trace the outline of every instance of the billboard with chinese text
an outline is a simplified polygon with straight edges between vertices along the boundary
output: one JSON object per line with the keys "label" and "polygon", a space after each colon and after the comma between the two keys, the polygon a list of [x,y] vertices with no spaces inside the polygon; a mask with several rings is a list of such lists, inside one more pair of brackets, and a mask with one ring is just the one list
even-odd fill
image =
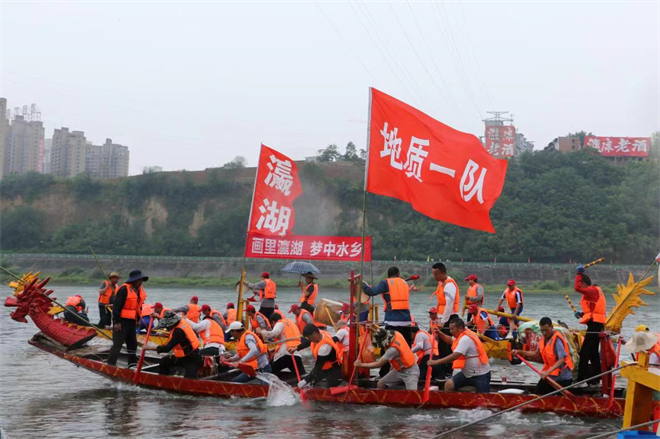
{"label": "billboard with chinese text", "polygon": [[515,126],[486,126],[485,137],[485,148],[493,157],[500,158],[509,158],[515,155]]}
{"label": "billboard with chinese text", "polygon": [[598,150],[604,156],[608,156],[612,157],[621,156],[646,157],[649,155],[650,143],[650,137],[611,137],[587,136],[584,143],[585,147],[590,147]]}
{"label": "billboard with chinese text", "polygon": [[[359,262],[361,260],[362,246],[361,237],[315,236],[298,236],[292,235],[284,237],[278,236],[265,236],[248,232],[245,251],[245,257],[254,258],[319,260],[329,260]],[[365,237],[365,261],[371,261],[371,237]]]}

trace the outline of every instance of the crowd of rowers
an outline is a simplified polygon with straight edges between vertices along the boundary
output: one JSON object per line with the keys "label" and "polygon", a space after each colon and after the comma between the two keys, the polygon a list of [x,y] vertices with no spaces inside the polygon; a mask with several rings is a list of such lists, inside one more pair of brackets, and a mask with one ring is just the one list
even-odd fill
{"label": "crowd of rowers", "polygon": [[[429,330],[425,331],[417,325],[410,311],[410,293],[418,289],[402,278],[397,267],[390,268],[385,279],[374,285],[362,281],[361,290],[368,298],[381,296],[384,301],[384,326],[367,323],[367,313],[353,314],[346,304],[342,310],[333,335],[315,317],[315,305],[319,288],[312,273],[304,273],[305,282],[300,284],[302,295],[299,302],[289,308],[290,319],[275,304],[277,286],[268,273],[263,273],[258,283],[245,282],[245,286],[257,294],[260,301],[259,311],[251,304],[245,310],[250,330],[242,323],[232,302],[221,312],[206,304],[200,305],[197,297],[192,297],[189,304],[169,310],[160,303],[148,306],[143,283],[149,279],[138,270],[132,271],[124,284],[118,287],[119,274],[113,272],[101,286],[99,293],[100,326],[112,325],[113,343],[107,363],[115,366],[123,344],[127,347],[129,368],[136,364],[137,334],[155,321],[154,328],[169,330],[169,340],[165,345],[144,349],[171,354],[161,358],[159,372],[170,375],[177,369],[183,369],[185,378],[196,378],[204,357],[213,357],[226,368],[246,364],[256,371],[278,374],[286,370],[304,375],[298,386],[338,386],[342,379],[342,362],[346,362],[349,343],[349,319],[365,324],[358,326],[370,331],[371,346],[380,349],[381,355],[377,361],[373,355],[359,356],[353,366],[363,369],[380,369],[377,387],[381,389],[403,386],[409,390],[417,390],[420,382],[425,380],[428,369],[436,380],[444,381],[444,390],[448,392],[470,386],[478,392],[490,392],[491,373],[488,356],[480,336],[492,338],[515,337],[524,303],[523,293],[514,280],[509,281],[498,303],[499,311],[503,303],[509,306],[510,317],[503,317],[497,325],[483,307],[485,291],[474,274],[467,277],[468,287],[464,303],[468,310],[468,322],[459,317],[460,298],[459,285],[448,275],[444,263],[435,263],[431,269],[437,283],[437,306],[429,310]],[[581,347],[578,380],[588,379],[600,372],[599,342],[598,333],[603,330],[606,306],[604,294],[579,267],[575,280],[575,291],[582,294],[580,322],[587,325],[587,332]],[[573,364],[567,342],[559,331],[554,331],[552,319],[545,317],[539,321],[542,336],[537,349],[530,351],[519,350],[514,353],[543,364],[542,375],[534,393],[544,394],[554,390],[544,379],[549,376],[563,386],[571,384]],[[79,295],[67,300],[65,317],[78,324],[86,306]],[[300,353],[309,347],[316,361],[312,371],[307,374]],[[238,383],[250,382],[254,378],[242,373],[232,380]],[[225,345],[230,339],[236,342],[235,351],[226,352]],[[269,353],[268,344],[277,346],[274,353]],[[598,385],[596,377],[590,385]]]}

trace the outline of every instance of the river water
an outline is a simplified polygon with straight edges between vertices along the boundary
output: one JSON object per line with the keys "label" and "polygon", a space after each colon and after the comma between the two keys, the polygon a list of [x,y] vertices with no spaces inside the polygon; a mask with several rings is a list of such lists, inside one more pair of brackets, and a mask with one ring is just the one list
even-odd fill
{"label": "river water", "polygon": [[[488,410],[423,409],[311,403],[291,405],[291,398],[249,399],[230,399],[184,396],[113,383],[26,344],[37,330],[32,323],[22,324],[9,319],[10,309],[4,309],[0,316],[0,425],[9,438],[50,437],[89,438],[118,437],[154,438],[173,437],[200,438],[267,437],[316,437],[393,438],[426,437],[490,414]],[[564,437],[585,437],[620,428],[620,420],[588,420],[550,413],[529,415],[513,412],[467,429],[453,437],[559,438]],[[236,299],[234,289],[151,288],[145,284],[149,302],[161,301],[167,308],[186,304],[190,296],[197,295],[202,303],[208,303],[217,309],[224,309],[225,304]],[[567,322],[574,328],[577,323],[563,296],[558,294],[527,294],[525,298],[525,316],[539,318],[546,315]],[[643,323],[660,330],[660,297],[644,298],[649,305],[626,319],[624,334],[630,335],[637,324]],[[63,301],[70,295],[81,294],[89,303],[92,322],[98,321],[95,299],[98,286],[60,286],[54,286],[56,297]],[[504,374],[511,378],[525,376],[531,381],[537,381],[524,365],[511,366],[504,362],[493,361],[493,377]],[[411,300],[412,312],[423,326],[430,304],[428,291],[415,293]],[[285,310],[300,297],[299,290],[278,289],[278,302]],[[347,301],[347,291],[321,289],[320,296],[339,301]],[[491,308],[496,305],[498,297],[487,295],[486,305]],[[2,292],[9,296],[10,290],[5,287]]]}

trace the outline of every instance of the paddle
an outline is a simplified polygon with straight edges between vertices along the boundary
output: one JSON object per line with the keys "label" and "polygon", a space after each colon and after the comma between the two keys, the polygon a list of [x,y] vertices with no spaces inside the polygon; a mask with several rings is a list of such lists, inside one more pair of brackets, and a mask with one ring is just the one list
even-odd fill
{"label": "paddle", "polygon": [[[135,384],[139,386],[139,376],[140,376],[146,353],[146,349],[143,348],[141,352],[140,358],[137,367],[135,375]],[[151,317],[150,321],[146,335],[145,341],[143,345],[145,347],[147,347],[149,339],[153,324],[154,319],[155,318]]]}
{"label": "paddle", "polygon": [[[295,357],[293,353],[291,353],[291,357],[294,367],[298,382],[302,381],[298,366]],[[306,401],[305,395],[304,388],[300,388],[300,393],[301,401],[304,402]]]}
{"label": "paddle", "polygon": [[225,361],[221,361],[221,364],[233,368],[237,368],[243,373],[244,373],[250,377],[256,377],[256,372],[254,368],[248,364],[244,363],[230,363]]}
{"label": "paddle", "polygon": [[[430,386],[432,371],[432,366],[429,365],[427,368],[427,373],[425,381],[425,386],[423,399],[422,404],[426,403],[428,401],[430,394]],[[429,360],[433,358],[433,354],[435,350],[436,336],[432,331],[431,351]]]}
{"label": "paddle", "polygon": [[[570,391],[566,390],[558,383],[553,379],[548,376],[544,378],[551,386],[558,390],[560,390],[563,395],[567,397],[571,397],[574,395]],[[514,354],[523,362],[531,368],[535,372],[541,377],[542,372],[540,371],[533,365],[525,359],[519,354]]]}
{"label": "paddle", "polygon": [[[346,386],[335,387],[330,389],[332,396],[337,395],[345,393],[347,394],[350,390],[357,388],[357,386],[352,384],[355,375],[358,368],[354,366],[348,385]],[[360,359],[366,345],[367,340],[370,340],[370,335],[367,329],[364,338],[358,354],[358,359]],[[345,396],[342,402],[347,398]]]}

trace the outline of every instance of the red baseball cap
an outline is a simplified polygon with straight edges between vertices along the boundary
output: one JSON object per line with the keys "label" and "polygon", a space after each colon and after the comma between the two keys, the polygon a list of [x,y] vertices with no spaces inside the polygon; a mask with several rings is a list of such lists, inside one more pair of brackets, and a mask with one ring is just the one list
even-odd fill
{"label": "red baseball cap", "polygon": [[278,310],[279,310],[279,307],[276,303],[274,307],[274,308]]}
{"label": "red baseball cap", "polygon": [[516,284],[515,280],[514,279],[510,279],[507,283],[508,286],[515,286]]}
{"label": "red baseball cap", "polygon": [[263,272],[261,275],[262,278],[269,278],[269,273],[267,272]]}
{"label": "red baseball cap", "polygon": [[163,308],[163,307],[162,303],[158,302],[157,301],[154,305],[154,308]]}
{"label": "red baseball cap", "polygon": [[293,304],[290,309],[289,312],[290,313],[294,313],[292,312],[296,311],[300,309],[300,306],[296,304]]}
{"label": "red baseball cap", "polygon": [[202,304],[201,310],[202,312],[206,311],[210,311],[211,309],[211,308],[208,304],[204,304],[203,306]]}
{"label": "red baseball cap", "polygon": [[250,311],[251,312],[256,311],[255,307],[252,305],[248,305],[245,310],[246,312]]}
{"label": "red baseball cap", "polygon": [[191,300],[191,302],[195,301],[195,302],[199,300],[197,296],[192,296],[190,300]]}
{"label": "red baseball cap", "polygon": [[473,314],[477,312],[478,310],[478,306],[474,304],[473,304],[469,306],[468,311],[469,314]]}
{"label": "red baseball cap", "polygon": [[430,308],[429,311],[430,314],[434,313],[437,314],[437,308],[433,307],[434,308]]}
{"label": "red baseball cap", "polygon": [[477,276],[473,274],[469,275],[469,276],[465,278],[465,281],[473,280],[476,281],[478,280]]}
{"label": "red baseball cap", "polygon": [[226,307],[227,309],[231,308],[235,308],[235,307],[234,303],[230,302],[229,302]]}

